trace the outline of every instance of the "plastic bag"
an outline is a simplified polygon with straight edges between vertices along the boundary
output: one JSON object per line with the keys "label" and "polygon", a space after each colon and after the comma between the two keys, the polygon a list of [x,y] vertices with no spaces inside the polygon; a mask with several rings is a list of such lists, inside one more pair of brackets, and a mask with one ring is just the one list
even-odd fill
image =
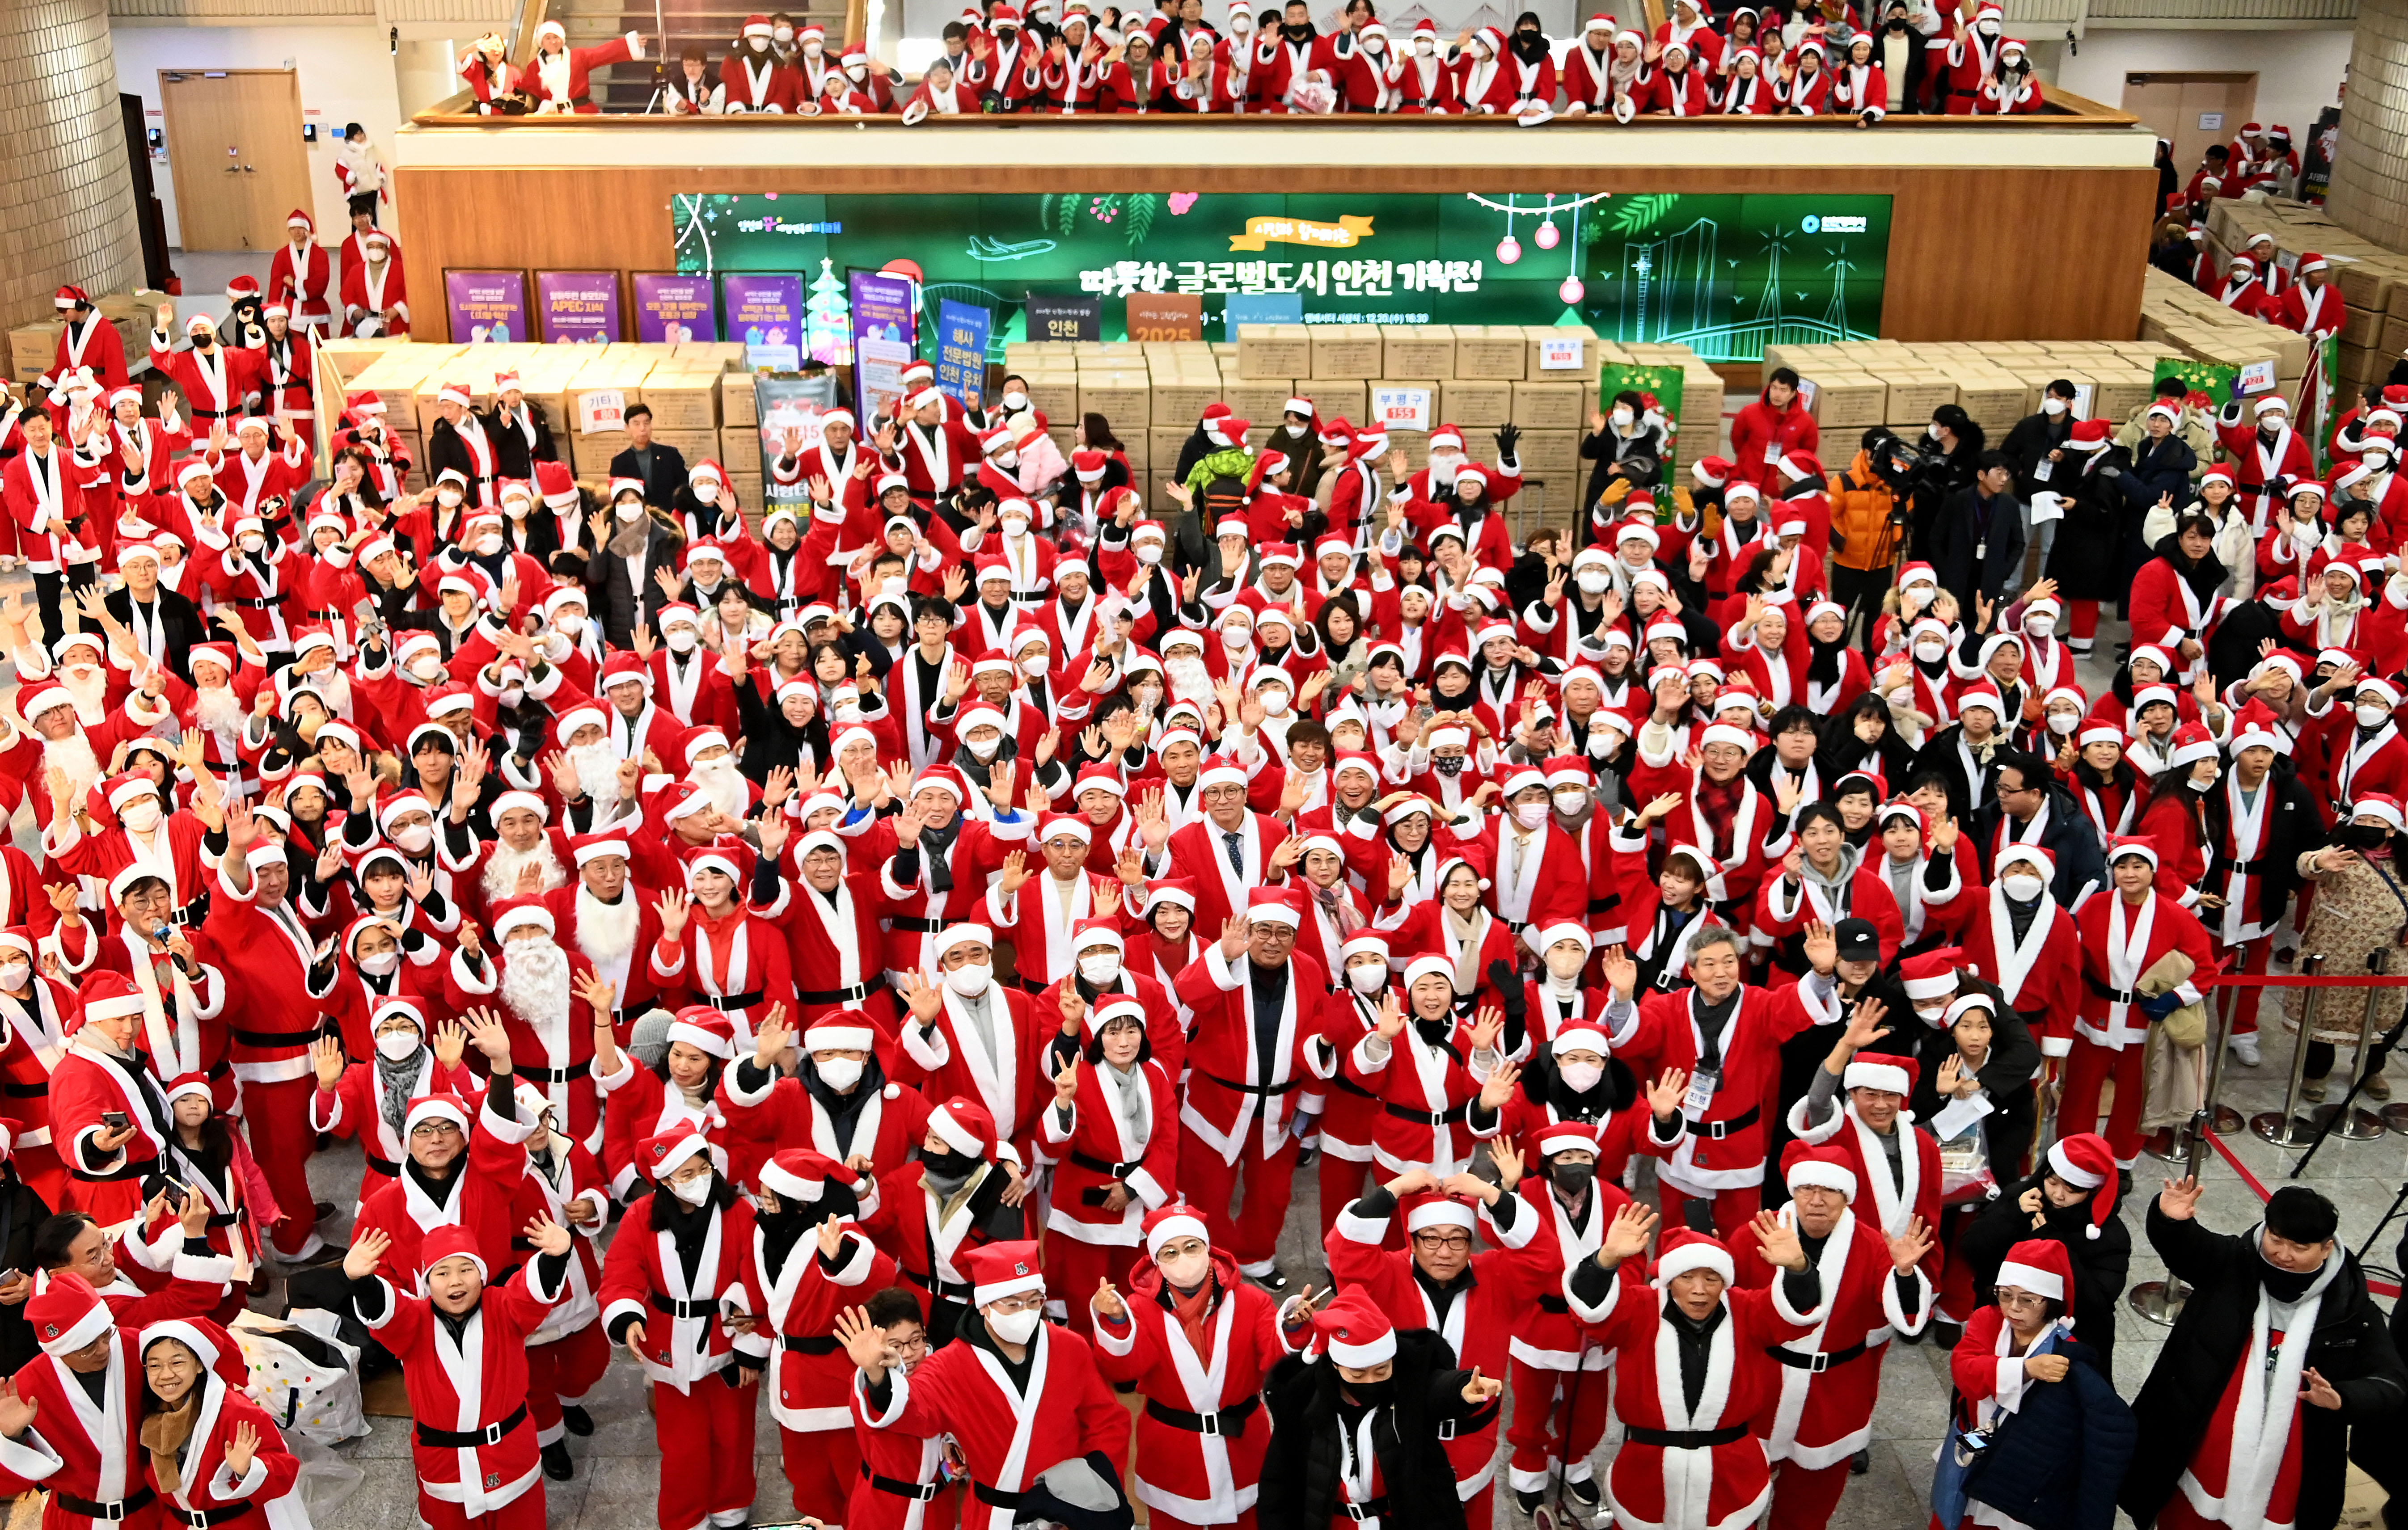
{"label": "plastic bag", "polygon": [[359,1351],[328,1332],[319,1332],[300,1315],[315,1309],[296,1309],[294,1321],[281,1322],[255,1312],[242,1312],[229,1327],[252,1372],[249,1392],[290,1439],[297,1435],[329,1445],[367,1434],[358,1371]]}
{"label": "plastic bag", "polygon": [[300,1464],[293,1492],[298,1495],[313,1524],[323,1525],[338,1523],[331,1516],[365,1484],[365,1470],[335,1454],[327,1446],[296,1430],[286,1432],[286,1446]]}

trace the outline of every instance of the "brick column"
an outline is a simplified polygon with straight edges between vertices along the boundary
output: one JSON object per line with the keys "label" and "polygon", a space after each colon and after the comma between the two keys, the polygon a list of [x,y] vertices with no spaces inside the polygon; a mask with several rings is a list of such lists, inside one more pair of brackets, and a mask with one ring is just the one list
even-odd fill
{"label": "brick column", "polygon": [[2350,64],[2349,81],[2329,199],[2335,220],[2359,236],[2393,249],[2408,249],[2408,0],[2360,0]]}
{"label": "brick column", "polygon": [[94,294],[133,290],[142,276],[139,238],[125,149],[106,0],[0,0],[0,118],[8,150],[0,159],[0,323],[14,326],[50,318],[54,288],[68,281],[82,285]]}

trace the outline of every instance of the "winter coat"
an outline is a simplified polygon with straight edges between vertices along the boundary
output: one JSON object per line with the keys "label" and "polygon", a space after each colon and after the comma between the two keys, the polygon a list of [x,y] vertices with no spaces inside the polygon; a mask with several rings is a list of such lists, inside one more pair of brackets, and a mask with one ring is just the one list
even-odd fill
{"label": "winter coat", "polygon": [[1956,594],[1962,609],[1973,610],[1976,593],[1998,600],[2007,585],[2022,570],[2026,542],[2023,504],[2010,492],[1991,497],[1985,525],[1981,522],[1982,507],[1978,489],[1968,486],[1943,500],[1930,528],[1930,559],[1942,587]]}
{"label": "winter coat", "polygon": [[1897,561],[1900,532],[1890,524],[1897,499],[1889,484],[1872,470],[1869,454],[1859,450],[1845,473],[1831,476],[1828,491],[1831,508],[1833,565],[1859,571],[1886,570]]}
{"label": "winter coat", "polygon": [[[2148,1211],[2147,1235],[2172,1274],[2192,1287],[2172,1333],[2133,1405],[2141,1434],[2118,1499],[2137,1523],[2148,1523],[2173,1495],[2249,1344],[2264,1265],[2255,1225],[2240,1235],[2214,1234],[2193,1220],[2170,1219],[2154,1201]],[[2392,1429],[2408,1394],[2408,1371],[2395,1350],[2385,1312],[2371,1300],[2365,1275],[2353,1255],[2336,1247],[2344,1267],[2323,1294],[2304,1366],[2317,1370],[2340,1394],[2344,1404],[2337,1411],[2300,1405],[2300,1460],[2296,1524],[2299,1530],[2332,1530],[2339,1520],[2344,1488],[2345,1431],[2355,1423]]]}
{"label": "winter coat", "polygon": [[2031,1238],[2058,1241],[2068,1251],[2074,1279],[2072,1308],[2084,1342],[2112,1354],[2116,1313],[2127,1280],[2131,1251],[2130,1230],[2120,1215],[2111,1215],[2095,1238],[2090,1237],[2091,1204],[2087,1196],[2069,1207],[2057,1207],[2042,1199],[2042,1226],[2032,1227],[2032,1214],[2022,1210],[2018,1203],[2027,1191],[2041,1187],[2045,1168],[2025,1179],[2001,1181],[2000,1193],[1959,1234],[1954,1257],[1964,1261],[1977,1302],[1990,1302],[1996,1275],[2014,1243]]}
{"label": "winter coat", "polygon": [[2025,1387],[2018,1408],[1966,1478],[1967,1495],[2036,1530],[2112,1530],[2115,1518],[2115,1491],[2132,1457],[2138,1428],[2132,1410],[2118,1396],[2107,1369],[2113,1348],[2061,1339],[2052,1350],[2071,1361],[2063,1382]]}
{"label": "winter coat", "polygon": [[[1439,1425],[1453,1419],[1462,1433],[1471,1433],[1494,1419],[1496,1404],[1467,1405],[1460,1394],[1469,1373],[1455,1369],[1454,1352],[1442,1338],[1430,1330],[1397,1330],[1393,1390],[1398,1446],[1393,1452],[1378,1452],[1378,1470],[1390,1510],[1380,1518],[1383,1530],[1465,1530],[1465,1514],[1447,1455],[1439,1446]],[[1340,1501],[1340,1459],[1337,1366],[1325,1358],[1312,1363],[1292,1355],[1276,1365],[1265,1389],[1274,1427],[1263,1463],[1256,1513],[1260,1530],[1326,1530]]]}

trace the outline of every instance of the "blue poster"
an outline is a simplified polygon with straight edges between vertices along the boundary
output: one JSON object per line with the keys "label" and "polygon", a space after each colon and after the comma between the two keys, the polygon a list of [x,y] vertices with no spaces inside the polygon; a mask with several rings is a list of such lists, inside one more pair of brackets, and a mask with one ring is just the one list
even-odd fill
{"label": "blue poster", "polygon": [[917,354],[917,295],[914,283],[906,277],[857,271],[850,275],[849,291],[855,371],[854,392],[864,418],[902,393],[901,371]]}
{"label": "blue poster", "polygon": [[1237,342],[1240,324],[1304,323],[1304,305],[1302,293],[1268,293],[1253,294],[1232,293],[1226,298],[1225,339],[1231,344]]}
{"label": "blue poster", "polygon": [[993,314],[987,309],[943,299],[939,305],[936,373],[938,388],[967,408],[968,393],[983,393]]}

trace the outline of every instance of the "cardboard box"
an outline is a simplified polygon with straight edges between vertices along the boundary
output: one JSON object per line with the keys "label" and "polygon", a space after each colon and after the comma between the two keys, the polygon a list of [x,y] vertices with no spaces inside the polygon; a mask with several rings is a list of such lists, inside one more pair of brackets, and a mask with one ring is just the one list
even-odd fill
{"label": "cardboard box", "polygon": [[1239,326],[1238,370],[1240,377],[1249,379],[1310,378],[1312,368],[1311,332],[1302,324],[1250,325]]}
{"label": "cardboard box", "polygon": [[[1576,381],[1584,376],[1594,377],[1598,367],[1596,336],[1584,326],[1566,325],[1553,326],[1526,325],[1526,379],[1535,382]],[[1542,365],[1548,359],[1563,360],[1568,349],[1573,357],[1571,365],[1550,368]]]}
{"label": "cardboard box", "polygon": [[718,393],[713,374],[655,368],[647,378],[644,387],[644,400],[652,408],[656,432],[710,432],[719,429]]}
{"label": "cardboard box", "polygon": [[1381,376],[1383,364],[1383,342],[1379,326],[1368,324],[1314,325],[1309,329],[1311,365],[1308,376],[1315,381],[1326,379],[1364,380]]}
{"label": "cardboard box", "polygon": [[1209,380],[1182,379],[1167,382],[1159,374],[1155,375],[1153,387],[1152,418],[1164,421],[1192,421],[1199,417],[1210,405],[1223,401],[1223,386],[1215,372]]}
{"label": "cardboard box", "polygon": [[721,419],[724,426],[757,424],[757,406],[752,376],[750,372],[723,373],[718,384],[721,397]]}
{"label": "cardboard box", "polygon": [[1822,432],[1859,431],[1884,422],[1888,385],[1861,372],[1823,371],[1810,379],[1815,390],[1808,410]]}
{"label": "cardboard box", "polygon": [[1152,418],[1151,377],[1140,369],[1125,372],[1096,372],[1082,369],[1079,376],[1076,412],[1082,415],[1089,412],[1101,413],[1116,433],[1125,436],[1130,431],[1146,429]]}
{"label": "cardboard box", "polygon": [[19,381],[29,382],[48,372],[55,358],[59,338],[64,330],[64,322],[47,321],[9,330],[11,376]]}
{"label": "cardboard box", "polygon": [[1581,415],[1582,384],[1576,380],[1557,381],[1526,381],[1511,385],[1511,421],[1526,432],[1579,431],[1586,422]]}
{"label": "cardboard box", "polygon": [[1956,403],[1957,391],[1954,381],[1935,375],[1916,374],[1894,374],[1887,377],[1888,392],[1885,418],[1892,422],[1914,420],[1928,422],[1933,411],[1943,405]]}
{"label": "cardboard box", "polygon": [[1039,373],[1023,373],[1033,408],[1051,420],[1071,420],[1079,414],[1078,373],[1072,369]]}
{"label": "cardboard box", "polygon": [[656,429],[652,436],[655,441],[674,447],[690,467],[704,460],[715,458],[720,449],[720,438],[718,430],[664,431]]}
{"label": "cardboard box", "polygon": [[[1295,395],[1295,382],[1287,379],[1246,379],[1226,371],[1223,376],[1222,399],[1235,414],[1252,421],[1268,422],[1281,418],[1286,399]],[[1321,422],[1332,417],[1331,411],[1323,410],[1316,401],[1316,419]]]}
{"label": "cardboard box", "polygon": [[[1299,382],[1314,408],[1315,427],[1340,417],[1359,423],[1366,418],[1371,383],[1358,380],[1315,380]],[[1244,417],[1260,423],[1277,422],[1282,417],[1283,408],[1262,414],[1249,414]]]}
{"label": "cardboard box", "polygon": [[1455,332],[1453,326],[1442,324],[1424,325],[1382,325],[1383,362],[1378,378],[1448,378],[1453,376],[1455,354]]}
{"label": "cardboard box", "polygon": [[1453,378],[1465,380],[1523,381],[1527,361],[1527,340],[1519,325],[1459,326],[1455,326],[1455,358]]}
{"label": "cardboard box", "polygon": [[2154,393],[2154,379],[2151,373],[2136,369],[2102,370],[2095,373],[2090,407],[2090,417],[2103,417],[2119,424],[2148,403]]}
{"label": "cardboard box", "polygon": [[1989,435],[1996,436],[2012,427],[2021,418],[2025,389],[2019,379],[1992,374],[1965,373],[1958,377],[1958,405]]}
{"label": "cardboard box", "polygon": [[[1511,381],[1476,379],[1469,381],[1460,378],[1440,383],[1439,409],[1440,422],[1453,423],[1468,431],[1495,427],[1509,422],[1512,417],[1515,386]],[[1459,352],[1458,370],[1464,364]],[[1517,336],[1516,358],[1520,355]]]}
{"label": "cardboard box", "polygon": [[[1168,477],[1175,470],[1185,443],[1194,431],[1192,425],[1150,427],[1136,437],[1123,433],[1121,439],[1129,443],[1144,455],[1150,465],[1159,465],[1159,476]],[[1137,464],[1132,459],[1133,475]]]}
{"label": "cardboard box", "polygon": [[724,426],[717,432],[718,441],[716,459],[733,475],[749,468],[757,479],[760,475],[763,441],[758,425]]}
{"label": "cardboard box", "polygon": [[2386,315],[2377,349],[2394,355],[2408,351],[2408,317]]}

